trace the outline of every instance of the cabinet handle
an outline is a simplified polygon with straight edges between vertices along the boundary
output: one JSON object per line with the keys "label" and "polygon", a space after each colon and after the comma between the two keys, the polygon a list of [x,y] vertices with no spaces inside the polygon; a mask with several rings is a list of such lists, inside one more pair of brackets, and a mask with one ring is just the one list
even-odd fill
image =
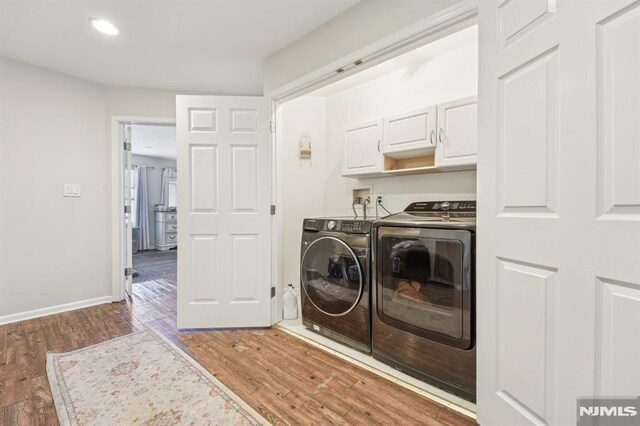
{"label": "cabinet handle", "polygon": [[443,133],[444,133],[442,128],[440,128],[439,131],[439,137],[438,135],[439,141],[440,143],[444,143],[443,140]]}
{"label": "cabinet handle", "polygon": [[432,129],[431,131],[430,138],[431,145],[435,145],[435,130]]}
{"label": "cabinet handle", "polygon": [[379,153],[380,151],[380,140],[378,140],[377,145],[377,149]]}

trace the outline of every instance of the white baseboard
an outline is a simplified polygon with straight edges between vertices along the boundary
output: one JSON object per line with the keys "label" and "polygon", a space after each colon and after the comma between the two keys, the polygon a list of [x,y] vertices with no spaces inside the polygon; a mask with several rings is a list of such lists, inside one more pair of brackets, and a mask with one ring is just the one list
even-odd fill
{"label": "white baseboard", "polygon": [[18,313],[0,316],[0,325],[8,324],[31,319],[50,315],[69,311],[111,302],[112,302],[112,296],[104,296],[101,297],[90,299],[44,308]]}

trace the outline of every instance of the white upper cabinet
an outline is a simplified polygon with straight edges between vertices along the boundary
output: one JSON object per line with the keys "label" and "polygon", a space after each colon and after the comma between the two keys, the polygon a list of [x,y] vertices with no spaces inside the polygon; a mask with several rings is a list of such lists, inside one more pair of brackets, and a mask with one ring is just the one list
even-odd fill
{"label": "white upper cabinet", "polygon": [[432,154],[435,147],[436,139],[436,124],[437,106],[430,107],[384,118],[383,154],[393,158],[404,158]]}
{"label": "white upper cabinet", "polygon": [[343,176],[357,177],[383,175],[411,174],[473,169],[476,165],[478,120],[477,96],[471,96],[401,114],[390,116],[360,125],[349,126],[344,129],[343,150]]}
{"label": "white upper cabinet", "polygon": [[374,175],[382,172],[383,156],[381,151],[383,120],[382,119],[362,124],[344,127],[343,135],[343,176],[366,175]]}
{"label": "white upper cabinet", "polygon": [[477,125],[478,121],[477,96],[473,96],[445,103],[438,105],[438,117],[437,144],[435,164],[437,168],[464,166],[476,164],[477,146]]}

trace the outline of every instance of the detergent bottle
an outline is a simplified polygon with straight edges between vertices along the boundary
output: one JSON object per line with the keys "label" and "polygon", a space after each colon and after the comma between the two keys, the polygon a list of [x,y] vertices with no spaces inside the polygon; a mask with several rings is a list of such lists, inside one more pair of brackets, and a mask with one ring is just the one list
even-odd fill
{"label": "detergent bottle", "polygon": [[285,320],[292,319],[296,319],[298,315],[297,302],[297,297],[294,291],[293,284],[289,284],[287,289],[283,296],[283,317]]}

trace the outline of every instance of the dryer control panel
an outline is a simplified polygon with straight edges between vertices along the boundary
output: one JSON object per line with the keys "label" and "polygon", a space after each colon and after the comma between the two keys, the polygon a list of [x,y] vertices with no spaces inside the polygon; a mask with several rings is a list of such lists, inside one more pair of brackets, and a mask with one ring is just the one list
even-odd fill
{"label": "dryer control panel", "polygon": [[317,231],[340,232],[354,234],[366,234],[370,233],[371,227],[371,221],[367,220],[349,219],[317,218],[319,219],[309,218],[304,220],[303,229],[309,231]]}

